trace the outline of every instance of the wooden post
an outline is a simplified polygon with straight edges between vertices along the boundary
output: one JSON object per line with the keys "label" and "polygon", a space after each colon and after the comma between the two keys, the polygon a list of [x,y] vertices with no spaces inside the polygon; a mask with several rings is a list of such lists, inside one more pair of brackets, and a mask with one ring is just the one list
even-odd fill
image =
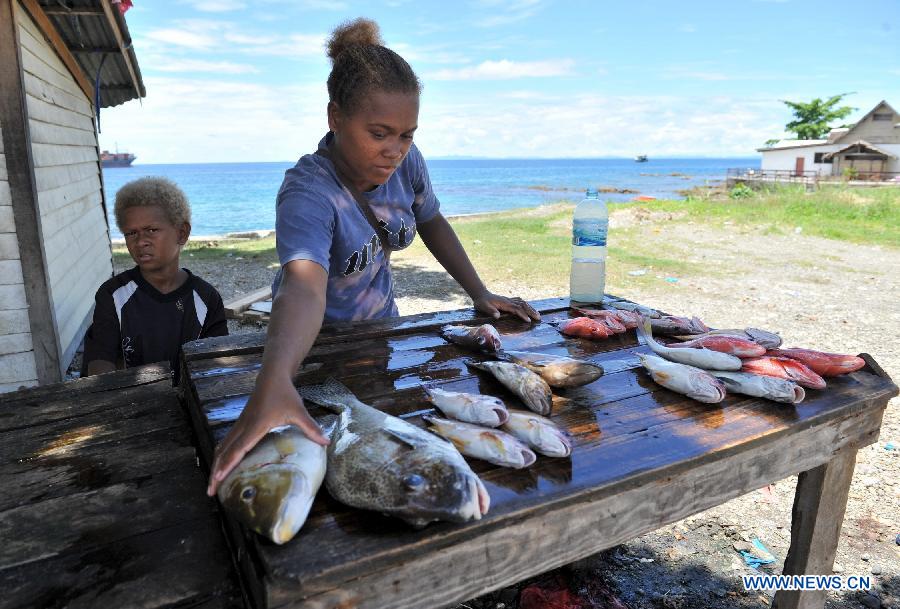
{"label": "wooden post", "polygon": [[60,381],[62,377],[60,366],[60,349],[55,316],[48,287],[46,261],[41,238],[40,219],[22,70],[21,54],[15,12],[15,0],[0,0],[0,122],[19,251],[23,275],[38,381],[42,384]]}
{"label": "wooden post", "polygon": [[[783,575],[831,575],[856,459],[857,450],[845,450],[823,465],[799,474],[792,514],[791,544],[784,564]],[[827,591],[783,591],[776,591],[772,609],[823,609]]]}

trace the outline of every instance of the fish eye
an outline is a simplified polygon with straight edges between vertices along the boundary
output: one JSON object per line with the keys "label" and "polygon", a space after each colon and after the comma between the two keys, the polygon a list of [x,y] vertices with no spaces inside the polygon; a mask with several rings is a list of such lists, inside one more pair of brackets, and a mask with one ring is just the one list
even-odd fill
{"label": "fish eye", "polygon": [[409,490],[417,490],[423,487],[425,483],[425,479],[421,475],[415,474],[411,474],[403,477],[403,483],[405,487]]}
{"label": "fish eye", "polygon": [[244,488],[241,492],[241,500],[250,502],[256,495],[256,491],[255,487],[249,486]]}

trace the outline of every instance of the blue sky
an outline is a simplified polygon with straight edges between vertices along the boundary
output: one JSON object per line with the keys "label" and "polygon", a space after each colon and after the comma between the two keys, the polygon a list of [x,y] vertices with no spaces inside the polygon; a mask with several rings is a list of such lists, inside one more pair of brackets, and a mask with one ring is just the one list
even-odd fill
{"label": "blue sky", "polygon": [[859,109],[850,119],[859,118],[883,98],[900,110],[900,12],[896,0],[859,0],[851,4],[835,0],[633,0],[629,1],[585,0],[392,0],[357,2],[347,0],[136,0],[126,15],[147,90],[147,98],[102,111],[101,147],[135,152],[142,163],[286,161],[312,151],[325,131],[326,81],[330,66],[322,47],[330,31],[341,21],[362,15],[377,20],[387,45],[407,58],[424,84],[416,142],[427,158],[453,156],[525,157],[668,156],[752,156],[765,139],[781,137],[791,114],[779,99],[803,100],[852,91],[846,102]]}

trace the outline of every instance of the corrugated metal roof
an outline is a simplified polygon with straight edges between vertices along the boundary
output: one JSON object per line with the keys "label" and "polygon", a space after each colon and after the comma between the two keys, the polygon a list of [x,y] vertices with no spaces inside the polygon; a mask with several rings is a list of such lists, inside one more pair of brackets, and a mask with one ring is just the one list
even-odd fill
{"label": "corrugated metal roof", "polygon": [[[99,107],[115,106],[146,95],[136,55],[131,47],[131,38],[124,18],[120,13],[117,6],[112,6],[115,26],[109,21],[101,3],[109,0],[38,0],[41,6],[47,14],[91,83],[95,88],[99,77]],[[124,54],[120,51],[115,28],[120,32],[125,50]],[[135,75],[133,79],[125,59],[126,53]]]}

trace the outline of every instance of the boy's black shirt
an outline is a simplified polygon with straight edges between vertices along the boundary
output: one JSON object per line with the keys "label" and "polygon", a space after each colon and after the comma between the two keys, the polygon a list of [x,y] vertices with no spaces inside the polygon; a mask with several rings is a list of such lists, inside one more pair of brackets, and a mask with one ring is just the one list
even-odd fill
{"label": "boy's black shirt", "polygon": [[106,281],[96,292],[93,321],[85,336],[83,371],[93,360],[104,360],[128,367],[162,361],[170,362],[174,371],[178,369],[178,355],[182,344],[200,338],[228,335],[228,330],[221,296],[210,284],[184,269],[189,275],[182,287],[163,295],[143,278],[137,266]]}

